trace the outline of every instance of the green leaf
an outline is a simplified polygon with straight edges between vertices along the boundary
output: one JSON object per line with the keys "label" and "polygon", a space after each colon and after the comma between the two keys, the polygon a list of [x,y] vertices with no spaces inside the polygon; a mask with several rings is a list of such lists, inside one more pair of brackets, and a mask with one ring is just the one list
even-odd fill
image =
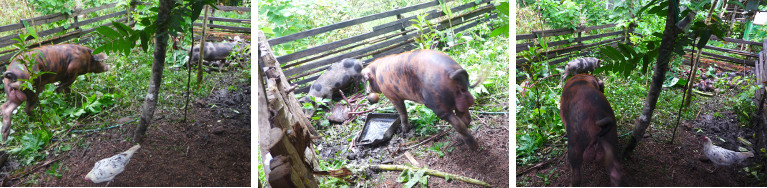
{"label": "green leaf", "polygon": [[744,5],[740,2],[737,0],[731,0],[726,3],[730,4],[734,4],[739,6],[740,8],[745,9],[746,9],[745,5]]}
{"label": "green leaf", "polygon": [[699,50],[703,48],[706,45],[710,38],[712,34],[711,29],[704,29],[700,35],[700,38],[697,45],[696,46]]}
{"label": "green leaf", "polygon": [[499,13],[503,14],[508,16],[509,14],[509,2],[501,2],[499,6],[496,6],[496,11],[497,9]]}
{"label": "green leaf", "polygon": [[37,32],[35,32],[34,27],[30,27],[28,22],[25,20],[22,21],[22,22],[28,34],[36,39],[37,38],[39,38],[37,34]]}
{"label": "green leaf", "polygon": [[102,26],[97,28],[96,27],[96,31],[106,37],[113,40],[120,37],[121,35],[112,28],[107,26]]}
{"label": "green leaf", "polygon": [[505,33],[509,33],[509,25],[507,24],[505,25],[503,25],[495,29],[490,33],[490,37],[494,37]]}

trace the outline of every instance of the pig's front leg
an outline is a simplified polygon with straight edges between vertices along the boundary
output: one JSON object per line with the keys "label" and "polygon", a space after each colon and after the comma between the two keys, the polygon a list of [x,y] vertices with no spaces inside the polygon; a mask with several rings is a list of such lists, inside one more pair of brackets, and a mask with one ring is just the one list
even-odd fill
{"label": "pig's front leg", "polygon": [[[39,103],[39,99],[37,93],[33,92],[30,90],[24,90],[23,92],[27,97],[27,103],[25,109],[26,114],[29,116],[35,117],[33,111],[33,110]],[[42,91],[42,88],[38,88],[35,90],[39,91]]]}
{"label": "pig's front leg", "polygon": [[467,127],[467,124],[464,124],[464,121],[459,118],[459,117],[452,113],[448,112],[449,113],[440,113],[443,114],[447,114],[445,115],[441,115],[441,119],[448,121],[457,132],[462,136],[462,140],[473,150],[478,150],[479,146],[475,139],[470,133]]}
{"label": "pig's front leg", "polygon": [[[56,93],[57,92],[65,94],[69,94],[71,91],[70,87],[73,83],[74,82],[76,77],[68,77],[61,81],[59,85],[56,89]],[[38,92],[40,92],[39,90]]]}
{"label": "pig's front leg", "polygon": [[402,133],[406,133],[408,132],[410,128],[410,124],[408,120],[407,110],[405,105],[404,100],[392,97],[387,97],[393,104],[398,113],[399,113],[401,122],[401,129]]}

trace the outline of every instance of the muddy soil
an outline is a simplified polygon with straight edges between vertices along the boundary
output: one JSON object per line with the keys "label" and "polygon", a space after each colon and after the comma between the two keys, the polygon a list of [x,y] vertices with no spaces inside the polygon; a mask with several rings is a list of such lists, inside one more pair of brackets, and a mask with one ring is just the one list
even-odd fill
{"label": "muddy soil", "polygon": [[[154,115],[155,119],[148,129],[139,149],[133,156],[124,172],[118,175],[108,186],[251,186],[251,170],[250,87],[249,83],[235,83],[236,89],[231,90],[227,88],[215,90],[206,98],[196,99],[190,105],[189,115],[188,119],[193,121],[182,122],[183,114],[157,110]],[[42,186],[103,186],[107,183],[96,184],[82,179],[92,169],[95,162],[126,150],[137,143],[129,142],[138,123],[133,122],[117,128],[73,136],[83,138],[74,145],[73,149],[60,155],[64,157],[59,161],[62,165],[58,170],[62,175],[59,179],[45,172],[51,166],[45,166],[20,179],[5,182],[5,185]],[[10,161],[5,168],[19,164],[14,161]]]}
{"label": "muddy soil", "polygon": [[[480,149],[472,151],[460,140],[460,136],[446,122],[441,120],[437,123],[439,128],[438,133],[429,136],[433,136],[443,131],[448,131],[445,135],[408,151],[418,163],[417,167],[426,167],[433,170],[464,176],[484,181],[495,187],[508,187],[509,183],[508,148],[509,136],[508,115],[479,115],[473,121],[471,131],[480,144]],[[359,146],[355,148],[356,152],[348,150],[349,142],[344,139],[328,140],[322,141],[318,147],[320,160],[326,160],[337,159],[348,160],[350,166],[364,166],[381,164],[414,165],[405,156],[403,149],[415,144],[403,145],[411,141],[404,138],[398,133],[389,141],[376,146]],[[405,184],[396,181],[401,171],[383,172],[376,172],[366,169],[361,174],[351,179],[354,184],[365,184],[376,187],[401,187]],[[446,181],[442,177],[430,176],[428,180],[429,187],[481,187],[476,185],[454,180]],[[441,157],[435,152],[426,149],[433,147],[435,143],[447,143],[447,146],[440,150],[445,154]],[[414,138],[412,129],[407,135]],[[419,140],[426,137],[420,137],[412,140]],[[366,178],[360,178],[363,174]]]}
{"label": "muddy soil", "polygon": [[[649,133],[636,148],[630,159],[621,161],[623,173],[622,186],[756,186],[765,184],[746,174],[743,168],[748,167],[753,168],[758,159],[750,158],[738,165],[726,167],[720,167],[711,173],[714,168],[713,163],[704,156],[701,137],[705,135],[712,139],[713,144],[732,150],[743,147],[755,153],[753,148],[745,145],[736,140],[738,136],[754,143],[753,126],[746,126],[737,120],[738,116],[723,106],[733,105],[727,100],[744,91],[726,90],[710,98],[698,96],[695,100],[700,105],[690,109],[700,110],[696,118],[690,121],[681,121],[674,144],[668,144],[667,140],[671,140],[673,128],[658,128],[654,125],[647,129]],[[569,163],[566,156],[566,145],[558,150],[564,150],[562,156],[551,158],[537,164],[526,166],[517,166],[517,186],[570,186],[572,176]],[[610,186],[610,179],[606,168],[601,163],[585,163],[583,167],[583,186]],[[619,148],[623,150],[630,136],[626,135],[619,138]],[[620,125],[619,130],[631,130],[633,125]],[[672,127],[674,121],[666,121],[664,127]],[[619,132],[620,136],[626,132]]]}

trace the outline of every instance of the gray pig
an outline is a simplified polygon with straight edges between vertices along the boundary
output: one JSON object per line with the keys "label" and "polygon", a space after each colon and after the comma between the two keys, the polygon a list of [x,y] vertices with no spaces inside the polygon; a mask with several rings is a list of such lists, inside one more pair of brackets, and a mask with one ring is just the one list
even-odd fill
{"label": "gray pig", "polygon": [[594,71],[600,65],[603,60],[597,58],[591,57],[587,57],[583,58],[579,58],[572,60],[568,62],[565,68],[565,70],[562,74],[562,76],[560,84],[562,84],[565,80],[567,76],[590,72]]}
{"label": "gray pig", "polygon": [[314,81],[307,95],[298,101],[302,103],[311,102],[309,96],[313,96],[316,98],[332,98],[333,94],[339,90],[349,87],[353,83],[362,81],[361,69],[363,68],[362,61],[355,59],[347,58],[333,64],[319,77]]}
{"label": "gray pig", "polygon": [[[229,56],[230,52],[235,49],[243,50],[246,44],[239,37],[235,37],[234,41],[230,42],[206,42],[205,47],[203,59],[206,61],[210,61],[225,60],[227,56]],[[190,61],[193,63],[197,62],[199,58],[200,44],[196,44],[189,53],[190,57]],[[248,56],[244,52],[240,52],[241,56]]]}

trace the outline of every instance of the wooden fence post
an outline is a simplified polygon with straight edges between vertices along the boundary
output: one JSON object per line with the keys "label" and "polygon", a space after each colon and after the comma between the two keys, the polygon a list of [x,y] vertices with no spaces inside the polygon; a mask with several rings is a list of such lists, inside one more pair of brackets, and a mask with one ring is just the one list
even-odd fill
{"label": "wooden fence post", "polygon": [[578,40],[578,44],[579,46],[583,46],[583,43],[581,39],[582,37],[582,35],[585,30],[585,26],[579,25],[577,28],[576,33],[577,31],[577,36],[576,40]]}
{"label": "wooden fence post", "polygon": [[[272,170],[269,176],[269,182],[272,187],[318,187],[318,183],[312,172],[313,166],[318,164],[318,160],[314,154],[312,147],[311,140],[312,134],[316,134],[316,132],[300,108],[293,92],[286,89],[291,86],[287,81],[280,67],[263,32],[259,31],[258,34],[259,42],[258,47],[259,53],[258,57],[259,64],[263,63],[264,67],[258,67],[265,73],[258,73],[266,77],[259,76],[259,79],[266,79],[267,85],[266,91],[267,106],[274,117],[267,117],[261,116],[258,118],[266,118],[274,120],[267,125],[259,124],[259,130],[269,130],[270,134],[260,138],[259,143],[266,143],[273,146],[267,149],[274,158],[270,161]],[[263,84],[259,82],[259,88]]]}

